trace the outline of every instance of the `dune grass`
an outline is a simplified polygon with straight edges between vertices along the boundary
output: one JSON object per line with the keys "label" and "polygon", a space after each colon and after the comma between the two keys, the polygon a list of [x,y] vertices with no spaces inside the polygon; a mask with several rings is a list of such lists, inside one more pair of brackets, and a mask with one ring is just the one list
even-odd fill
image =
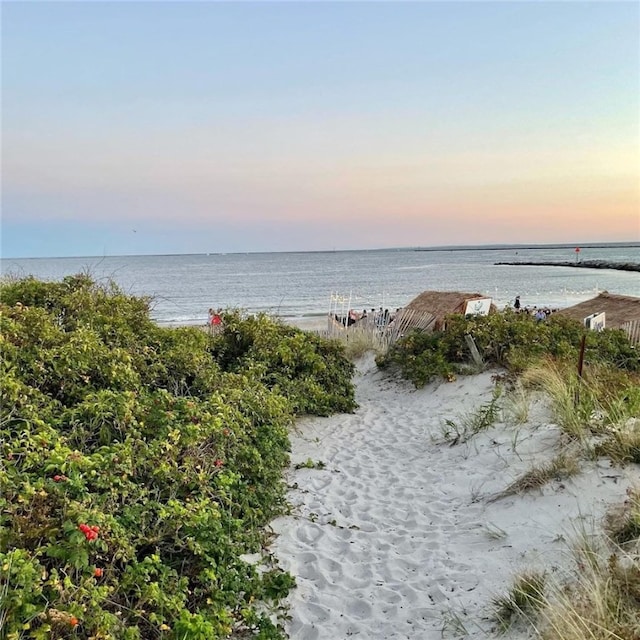
{"label": "dune grass", "polygon": [[[535,637],[545,640],[638,640],[640,636],[640,557],[636,530],[628,530],[630,520],[624,519],[615,534],[633,538],[632,547],[627,549],[615,543],[607,544],[606,540],[580,531],[573,550],[575,569],[565,582],[548,580],[546,574],[539,572],[523,573],[515,578],[509,590],[492,601],[493,619],[499,626],[499,631],[504,634],[516,624],[531,628]],[[627,517],[634,513],[638,516],[638,506],[636,501],[628,510]]]}
{"label": "dune grass", "polygon": [[545,587],[546,577],[544,573],[538,572],[528,572],[520,575],[515,578],[511,587],[506,594],[493,598],[493,618],[499,624],[501,631],[505,632],[518,620],[529,620],[545,603]]}
{"label": "dune grass", "polygon": [[578,474],[580,471],[580,465],[578,460],[575,456],[565,453],[561,453],[550,461],[549,463],[538,466],[532,468],[514,481],[489,501],[495,501],[499,499],[513,495],[521,494],[532,490],[541,488],[552,480],[562,480]]}
{"label": "dune grass", "polygon": [[640,418],[630,418],[619,424],[609,426],[607,430],[607,437],[595,447],[595,454],[609,457],[614,461],[622,464],[630,462],[640,464]]}
{"label": "dune grass", "polygon": [[635,550],[624,551],[620,546],[599,546],[592,540],[585,537],[578,542],[576,553],[577,572],[575,579],[563,587],[556,587],[549,596],[541,613],[542,629],[540,636],[543,640],[637,640],[640,636],[640,565],[637,544]]}
{"label": "dune grass", "polygon": [[457,421],[446,419],[441,428],[442,440],[448,443],[452,446],[464,443],[471,439],[475,435],[490,428],[497,420],[500,414],[500,409],[499,400],[503,389],[499,386],[495,386],[492,399],[487,403],[482,404],[477,410],[466,413]]}
{"label": "dune grass", "polygon": [[529,418],[531,403],[531,392],[525,387],[520,379],[517,379],[513,386],[505,396],[503,402],[503,415],[505,422],[516,425],[521,425],[526,423]]}
{"label": "dune grass", "polygon": [[543,390],[551,399],[554,416],[560,428],[572,438],[580,442],[597,454],[609,455],[617,462],[640,462],[640,377],[636,374],[601,365],[593,365],[585,369],[583,377],[579,377],[574,366],[550,359],[523,372],[522,379],[525,385]]}
{"label": "dune grass", "polygon": [[[536,635],[544,640],[640,640],[640,493],[632,490],[624,507],[608,519],[608,532],[611,544],[597,546],[588,535],[582,534],[576,551],[576,571],[568,584],[552,588],[541,609],[539,617],[532,626],[537,629]],[[640,463],[640,385],[636,373],[598,364],[585,367],[583,377],[578,376],[575,366],[561,361],[549,359],[523,372],[521,380],[526,387],[540,389],[550,397],[555,420],[566,435],[588,455],[609,457],[615,464]],[[578,472],[577,455],[567,456],[561,454],[544,467],[533,469],[510,485],[502,495],[506,495],[538,487],[553,477],[564,477]]]}
{"label": "dune grass", "polygon": [[609,535],[614,542],[623,547],[630,543],[640,546],[640,488],[629,489],[627,493],[629,497],[625,503],[620,509],[610,512],[607,519],[606,528]]}

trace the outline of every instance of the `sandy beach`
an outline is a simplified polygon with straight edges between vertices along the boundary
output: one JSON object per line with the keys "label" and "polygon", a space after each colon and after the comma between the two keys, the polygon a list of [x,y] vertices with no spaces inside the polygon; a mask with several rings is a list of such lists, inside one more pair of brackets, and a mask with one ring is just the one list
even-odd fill
{"label": "sandy beach", "polygon": [[[554,481],[532,492],[495,499],[497,494],[525,472],[554,458],[564,442],[543,399],[533,397],[526,422],[518,425],[506,419],[460,445],[443,440],[445,420],[457,421],[492,399],[495,370],[417,389],[378,370],[371,355],[359,362],[356,379],[359,408],[354,414],[301,420],[292,439],[292,465],[289,473],[291,514],[272,523],[277,536],[272,549],[282,565],[296,577],[298,587],[289,596],[290,616],[286,631],[294,640],[344,640],[351,638],[386,640],[419,640],[491,637],[497,625],[491,618],[491,599],[506,592],[517,572],[545,569],[554,580],[567,580],[572,569],[571,543],[582,532],[595,535],[609,506],[624,502],[626,489],[640,481],[637,467],[615,468],[606,460],[581,461],[581,474],[563,481]],[[527,631],[511,630],[503,638],[527,638]],[[315,468],[294,468],[311,460]]]}

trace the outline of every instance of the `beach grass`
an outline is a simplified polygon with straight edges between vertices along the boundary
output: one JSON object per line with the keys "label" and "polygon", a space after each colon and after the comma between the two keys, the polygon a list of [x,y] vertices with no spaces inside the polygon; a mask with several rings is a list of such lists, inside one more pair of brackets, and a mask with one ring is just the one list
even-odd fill
{"label": "beach grass", "polygon": [[575,455],[564,453],[560,453],[547,463],[533,467],[511,483],[506,488],[491,499],[493,501],[506,497],[520,494],[537,489],[541,488],[552,480],[563,480],[578,474],[581,469],[579,461]]}
{"label": "beach grass", "polygon": [[502,394],[502,388],[499,386],[494,387],[492,399],[488,402],[483,404],[475,410],[465,413],[457,420],[445,419],[441,427],[441,432],[442,440],[452,446],[468,442],[472,437],[490,428],[497,420],[500,414],[500,408],[499,401]]}
{"label": "beach grass", "polygon": [[503,402],[502,409],[505,422],[516,425],[520,425],[524,424],[528,421],[531,407],[531,394],[519,378],[515,380],[512,388],[506,393]]}
{"label": "beach grass", "polygon": [[523,384],[541,389],[551,400],[555,418],[564,432],[598,455],[607,455],[619,463],[640,462],[640,378],[636,372],[627,372],[601,364],[589,366],[581,377],[570,364],[548,359],[544,364],[532,367],[522,374]]}
{"label": "beach grass", "polygon": [[506,632],[516,621],[529,621],[545,603],[545,591],[546,575],[542,572],[536,572],[530,571],[517,576],[509,590],[505,594],[495,597],[492,603],[493,609],[493,617],[498,624],[502,632]]}
{"label": "beach grass", "polygon": [[608,534],[614,542],[614,543],[623,547],[628,544],[637,544],[640,539],[640,487],[630,488],[628,492],[628,499],[622,507],[612,511],[608,514],[606,528]]}
{"label": "beach grass", "polygon": [[576,547],[576,575],[564,585],[556,585],[548,597],[541,615],[542,622],[540,636],[544,640],[636,640],[640,635],[640,559],[637,546],[633,551],[625,551],[619,546],[599,545],[592,537],[583,536]]}

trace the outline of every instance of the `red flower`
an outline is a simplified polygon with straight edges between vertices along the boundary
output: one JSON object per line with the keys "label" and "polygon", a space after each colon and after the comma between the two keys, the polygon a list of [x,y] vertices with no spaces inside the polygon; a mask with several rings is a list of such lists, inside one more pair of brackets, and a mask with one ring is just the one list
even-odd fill
{"label": "red flower", "polygon": [[69,618],[69,623],[72,627],[76,627],[77,626],[79,621],[78,620],[75,616],[71,616],[70,620]]}
{"label": "red flower", "polygon": [[222,467],[224,464],[223,460],[219,459],[216,459],[214,463],[217,468]]}
{"label": "red flower", "polygon": [[103,573],[104,573],[102,568],[97,567],[94,571],[94,577],[99,578],[103,577]]}
{"label": "red flower", "polygon": [[53,478],[54,482],[59,482],[66,481],[68,478],[64,475],[54,475]]}
{"label": "red flower", "polygon": [[91,527],[84,523],[79,525],[79,530],[82,531],[88,541],[92,541],[98,538],[99,527],[95,526],[95,525]]}

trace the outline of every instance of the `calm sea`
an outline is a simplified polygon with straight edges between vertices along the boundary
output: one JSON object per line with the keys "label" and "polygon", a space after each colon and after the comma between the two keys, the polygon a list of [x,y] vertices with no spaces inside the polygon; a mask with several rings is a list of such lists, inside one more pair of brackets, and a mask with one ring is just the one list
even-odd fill
{"label": "calm sea", "polygon": [[[640,295],[640,275],[636,272],[565,267],[523,266],[496,266],[495,262],[510,261],[576,260],[575,248],[517,248],[496,249],[379,250],[297,253],[275,253],[15,259],[1,259],[2,276],[33,275],[42,279],[57,280],[67,275],[88,271],[97,281],[112,279],[126,292],[153,297],[152,317],[161,324],[205,324],[209,307],[240,308],[250,312],[268,312],[289,319],[301,319],[324,315],[336,307],[340,312],[351,307],[358,310],[383,307],[392,309],[403,306],[424,290],[478,292],[492,298],[499,307],[511,304],[516,295],[520,295],[523,306],[565,307],[590,298],[604,290],[618,294]],[[630,247],[611,246],[596,248],[583,247],[579,255],[581,261],[594,259],[640,263],[640,243]]]}

